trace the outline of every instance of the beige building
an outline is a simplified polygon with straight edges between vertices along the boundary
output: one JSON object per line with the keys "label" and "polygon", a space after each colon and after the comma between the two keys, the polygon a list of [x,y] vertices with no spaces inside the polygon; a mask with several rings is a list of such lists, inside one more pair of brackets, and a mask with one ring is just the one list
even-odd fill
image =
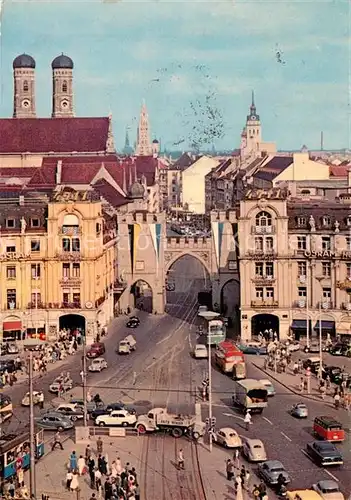
{"label": "beige building", "polygon": [[103,212],[100,198],[93,192],[79,192],[67,188],[49,195],[28,195],[15,198],[2,198],[0,214],[1,226],[1,251],[0,255],[1,279],[0,293],[1,297],[0,319],[3,339],[22,338],[24,333],[30,335],[41,334],[42,338],[55,339],[61,327],[81,327],[90,339],[97,333],[97,325],[105,326],[113,316],[114,304],[114,277],[116,233],[116,221]]}
{"label": "beige building", "polygon": [[182,203],[184,207],[186,206],[188,211],[198,214],[203,214],[206,210],[206,175],[213,169],[219,165],[219,160],[206,156],[202,156],[196,161],[182,172]]}
{"label": "beige building", "polygon": [[294,198],[288,196],[287,191],[274,189],[270,191],[251,190],[247,192],[245,199],[240,202],[240,215],[238,221],[238,230],[241,290],[241,333],[243,338],[247,338],[270,329],[277,332],[281,338],[286,338],[291,332],[297,337],[308,334],[315,337],[319,334],[320,320],[323,335],[351,334],[351,222],[350,195],[342,195],[335,200]]}

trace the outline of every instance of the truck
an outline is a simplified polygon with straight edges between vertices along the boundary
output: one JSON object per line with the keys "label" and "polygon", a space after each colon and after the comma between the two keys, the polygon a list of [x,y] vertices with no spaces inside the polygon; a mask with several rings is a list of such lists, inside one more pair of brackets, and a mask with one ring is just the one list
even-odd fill
{"label": "truck", "polygon": [[129,354],[136,349],[136,342],[135,338],[131,335],[129,335],[120,341],[118,347],[118,351],[117,349],[118,354]]}
{"label": "truck", "polygon": [[266,408],[268,404],[268,394],[267,390],[261,382],[257,380],[253,379],[247,379],[243,380],[234,380],[234,393],[232,397],[233,405],[241,409],[245,414],[248,409],[252,413],[262,413],[264,408]]}
{"label": "truck", "polygon": [[178,438],[184,435],[190,436],[196,440],[205,434],[206,424],[203,422],[199,421],[197,416],[193,415],[185,415],[168,413],[167,408],[153,408],[145,415],[140,415],[135,425],[136,428],[139,434],[143,434],[160,431],[166,432],[170,433],[173,437]]}

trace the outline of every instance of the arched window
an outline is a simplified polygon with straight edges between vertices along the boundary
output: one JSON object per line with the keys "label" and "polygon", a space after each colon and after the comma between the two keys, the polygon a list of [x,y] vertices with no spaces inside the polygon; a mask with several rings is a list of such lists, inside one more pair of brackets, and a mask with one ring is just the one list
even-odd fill
{"label": "arched window", "polygon": [[62,83],[62,92],[66,93],[68,89],[67,81],[65,79]]}
{"label": "arched window", "polygon": [[62,234],[65,235],[78,235],[79,233],[79,218],[74,214],[66,214],[64,217],[62,227]]}
{"label": "arched window", "polygon": [[322,222],[323,226],[330,226],[331,224],[331,217],[326,215],[322,217]]}
{"label": "arched window", "polygon": [[27,80],[24,80],[23,83],[23,90],[24,92],[28,92],[29,90],[29,85]]}
{"label": "arched window", "polygon": [[271,214],[265,211],[260,211],[256,216],[256,226],[266,227],[268,226],[272,226],[272,218]]}

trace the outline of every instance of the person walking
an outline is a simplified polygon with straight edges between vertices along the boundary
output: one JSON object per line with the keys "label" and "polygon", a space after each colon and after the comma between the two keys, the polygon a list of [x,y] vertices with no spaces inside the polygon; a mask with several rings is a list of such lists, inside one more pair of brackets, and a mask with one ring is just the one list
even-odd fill
{"label": "person walking", "polygon": [[184,462],[184,458],[183,449],[180,449],[178,455],[178,469],[185,469]]}
{"label": "person walking", "polygon": [[250,410],[247,410],[247,411],[244,418],[245,427],[246,431],[249,431],[250,426],[252,423],[252,419],[251,415]]}
{"label": "person walking", "polygon": [[66,488],[69,492],[71,488],[71,484],[73,477],[73,475],[70,469],[68,469],[66,476]]}
{"label": "person walking", "polygon": [[234,465],[231,459],[230,458],[226,460],[226,470],[227,480],[230,481],[233,479],[234,475]]}
{"label": "person walking", "polygon": [[98,491],[99,491],[102,485],[102,475],[99,469],[95,469],[95,486],[97,490]]}
{"label": "person walking", "polygon": [[77,471],[75,471],[77,470],[73,471],[72,480],[70,486],[71,491],[75,491],[79,489],[79,481]]}
{"label": "person walking", "polygon": [[76,471],[77,467],[77,456],[75,451],[72,451],[69,461],[70,461],[70,468],[72,471]]}
{"label": "person walking", "polygon": [[85,450],[85,457],[86,463],[88,463],[91,457],[92,453],[92,451],[89,444],[88,444]]}
{"label": "person walking", "polygon": [[335,409],[339,409],[340,403],[340,394],[338,393],[337,392],[334,396],[334,405]]}
{"label": "person walking", "polygon": [[62,451],[64,449],[62,444],[61,442],[61,438],[60,433],[58,430],[55,434],[54,440],[52,446],[52,450],[53,452],[57,445],[58,446],[59,446]]}
{"label": "person walking", "polygon": [[100,436],[99,436],[96,443],[97,451],[97,453],[102,455],[103,453],[103,442]]}
{"label": "person walking", "polygon": [[38,404],[40,409],[44,409],[44,395],[43,391],[40,391],[38,394]]}
{"label": "person walking", "polygon": [[86,462],[85,459],[81,454],[77,462],[78,472],[79,475],[82,476],[84,474],[86,466]]}

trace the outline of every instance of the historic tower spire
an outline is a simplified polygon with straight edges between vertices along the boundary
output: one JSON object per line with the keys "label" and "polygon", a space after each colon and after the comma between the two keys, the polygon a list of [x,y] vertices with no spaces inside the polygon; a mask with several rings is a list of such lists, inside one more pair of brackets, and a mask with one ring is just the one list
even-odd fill
{"label": "historic tower spire", "polygon": [[55,58],[52,62],[53,93],[52,100],[52,118],[61,118],[72,117],[74,116],[73,103],[73,69],[74,65],[72,59],[62,53],[61,55]]}
{"label": "historic tower spire", "polygon": [[13,62],[14,92],[14,99],[13,118],[36,118],[35,101],[35,70],[36,64],[34,59],[29,54],[23,54],[16,57]]}
{"label": "historic tower spire", "polygon": [[245,157],[250,155],[253,153],[257,153],[260,149],[260,145],[262,141],[262,134],[260,118],[257,113],[255,101],[254,91],[252,91],[252,96],[250,108],[249,113],[246,119],[246,124],[241,135],[241,157]]}
{"label": "historic tower spire", "polygon": [[150,142],[149,121],[146,105],[144,100],[143,102],[140,114],[138,130],[137,131],[137,139],[136,154],[140,156],[147,156],[152,154],[152,147]]}

